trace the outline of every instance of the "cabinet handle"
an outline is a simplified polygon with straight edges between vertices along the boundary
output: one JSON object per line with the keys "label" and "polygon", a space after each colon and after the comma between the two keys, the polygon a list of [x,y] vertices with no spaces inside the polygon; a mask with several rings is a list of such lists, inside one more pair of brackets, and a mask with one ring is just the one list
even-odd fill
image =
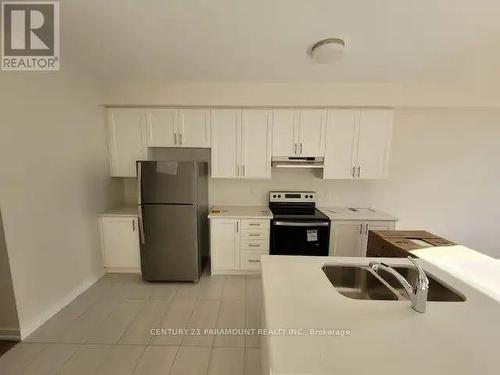
{"label": "cabinet handle", "polygon": [[238,234],[239,230],[239,221],[237,221],[236,224],[237,224],[236,231]]}
{"label": "cabinet handle", "polygon": [[251,263],[260,263],[260,260],[249,259],[248,262]]}
{"label": "cabinet handle", "polygon": [[261,247],[261,245],[259,244],[248,244],[249,247]]}
{"label": "cabinet handle", "polygon": [[183,143],[183,135],[185,128],[185,117],[183,112],[181,115],[181,127],[182,129],[180,133],[179,134],[179,142],[181,146]]}
{"label": "cabinet handle", "polygon": [[132,222],[133,232],[135,232],[135,218]]}
{"label": "cabinet handle", "polygon": [[303,145],[304,144],[300,143],[300,153],[302,156],[302,151]]}
{"label": "cabinet handle", "polygon": [[356,176],[355,171],[356,173],[356,168],[354,165],[352,168],[352,177],[355,178]]}
{"label": "cabinet handle", "polygon": [[365,234],[368,235],[368,224],[366,224]]}
{"label": "cabinet handle", "polygon": [[249,223],[249,226],[259,226],[262,224],[258,223]]}
{"label": "cabinet handle", "polygon": [[297,154],[297,143],[295,143],[294,146],[294,154]]}
{"label": "cabinet handle", "polygon": [[359,179],[360,176],[360,172],[361,168],[362,167],[358,166],[358,171],[357,176]]}
{"label": "cabinet handle", "polygon": [[360,227],[360,234],[359,232],[360,236],[363,232],[363,224],[361,224]]}
{"label": "cabinet handle", "polygon": [[177,144],[177,133],[174,133],[174,144]]}

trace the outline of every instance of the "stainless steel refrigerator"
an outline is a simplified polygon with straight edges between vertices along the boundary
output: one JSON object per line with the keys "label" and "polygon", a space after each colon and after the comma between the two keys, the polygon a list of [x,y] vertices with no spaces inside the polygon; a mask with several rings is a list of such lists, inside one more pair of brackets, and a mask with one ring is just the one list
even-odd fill
{"label": "stainless steel refrigerator", "polygon": [[208,168],[207,162],[189,161],[138,161],[137,166],[139,190],[139,224],[141,263],[142,276],[145,281],[198,281],[202,270],[202,256],[208,254]]}

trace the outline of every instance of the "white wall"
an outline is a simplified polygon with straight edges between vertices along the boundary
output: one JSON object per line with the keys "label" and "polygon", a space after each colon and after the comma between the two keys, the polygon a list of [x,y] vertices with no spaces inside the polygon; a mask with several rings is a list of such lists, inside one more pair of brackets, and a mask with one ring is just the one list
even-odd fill
{"label": "white wall", "polygon": [[30,72],[0,73],[0,201],[22,335],[26,336],[97,278],[103,272],[99,246],[96,213],[107,206],[107,190],[109,186],[104,109],[101,107],[100,86],[80,75],[64,70],[56,73],[36,73]]}
{"label": "white wall", "polygon": [[233,82],[169,82],[156,81],[152,82],[123,82],[107,85],[104,104],[141,105],[246,105],[317,106],[374,106],[409,107],[479,107],[488,108],[500,106],[500,90],[494,86],[484,90],[484,86],[464,85],[399,84],[383,83],[343,83],[301,84]]}
{"label": "white wall", "polygon": [[408,109],[396,111],[390,177],[387,181],[375,182],[370,192],[373,205],[395,215],[400,218],[400,227],[426,229],[456,242],[484,252],[500,259],[500,235],[498,229],[500,218],[500,110],[474,109]]}
{"label": "white wall", "polygon": [[0,302],[0,340],[18,340],[20,336],[20,331],[15,298],[10,270],[10,266],[5,239],[1,214],[0,211]]}

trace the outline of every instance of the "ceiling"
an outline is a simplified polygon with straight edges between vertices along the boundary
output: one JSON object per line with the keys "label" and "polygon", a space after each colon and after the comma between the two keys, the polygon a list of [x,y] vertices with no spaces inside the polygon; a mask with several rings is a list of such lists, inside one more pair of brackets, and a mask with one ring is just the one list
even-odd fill
{"label": "ceiling", "polygon": [[[485,82],[500,81],[500,2],[496,0],[378,0],[147,0],[75,0],[61,2],[61,63],[87,71],[103,80],[239,81],[258,82],[452,82],[460,81]],[[314,64],[307,53],[313,42],[328,37],[340,37],[346,40],[347,49],[343,60],[328,65]]]}

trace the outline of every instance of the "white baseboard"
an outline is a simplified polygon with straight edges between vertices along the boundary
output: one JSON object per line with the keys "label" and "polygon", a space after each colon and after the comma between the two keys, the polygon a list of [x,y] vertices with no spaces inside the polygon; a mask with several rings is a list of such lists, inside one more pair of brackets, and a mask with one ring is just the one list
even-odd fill
{"label": "white baseboard", "polygon": [[141,269],[138,267],[106,267],[105,270],[106,273],[141,273]]}
{"label": "white baseboard", "polygon": [[4,327],[0,327],[0,340],[7,341],[20,341],[21,337],[19,328]]}
{"label": "white baseboard", "polygon": [[34,319],[28,322],[21,325],[21,339],[23,340],[27,337],[63,308],[70,303],[77,297],[91,286],[105,274],[104,270],[91,277],[81,283],[65,296],[58,301],[58,302],[47,308]]}

